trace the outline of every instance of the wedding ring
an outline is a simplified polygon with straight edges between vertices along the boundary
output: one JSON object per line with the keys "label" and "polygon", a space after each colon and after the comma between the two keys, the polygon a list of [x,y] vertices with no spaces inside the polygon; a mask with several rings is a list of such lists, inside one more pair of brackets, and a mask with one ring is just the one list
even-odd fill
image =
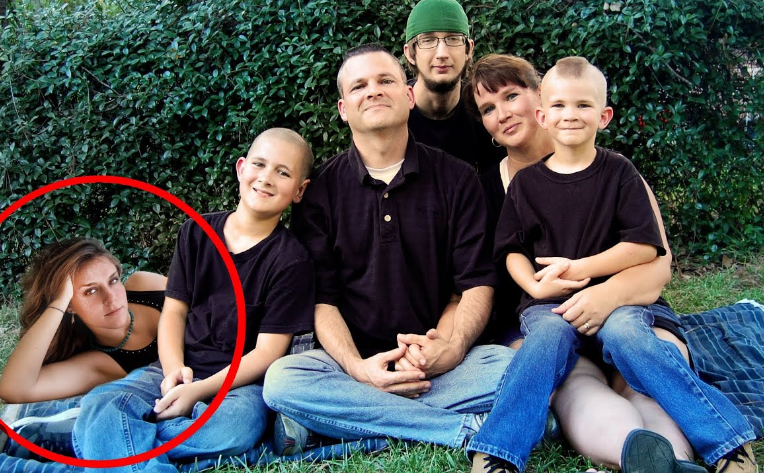
{"label": "wedding ring", "polygon": [[587,329],[587,332],[590,328],[590,325],[588,321],[586,322],[585,322],[583,326],[586,331]]}

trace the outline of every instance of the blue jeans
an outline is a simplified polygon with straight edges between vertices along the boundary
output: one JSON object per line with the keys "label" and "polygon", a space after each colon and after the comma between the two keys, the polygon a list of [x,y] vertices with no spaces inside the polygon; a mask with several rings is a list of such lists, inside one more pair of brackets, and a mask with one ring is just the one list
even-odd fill
{"label": "blue jeans", "polygon": [[[244,465],[267,464],[279,461],[317,461],[348,456],[354,452],[370,453],[384,449],[387,445],[387,439],[371,439],[358,442],[324,446],[308,451],[289,456],[280,457],[275,455],[272,450],[272,443],[268,440],[252,447],[244,454],[229,458],[219,457],[200,459],[196,459],[186,464],[177,465],[180,472],[197,472],[203,469],[213,468],[223,463],[227,462],[234,466],[240,467]],[[43,461],[22,457],[17,443],[9,438],[6,450],[0,454],[0,472],[53,473],[75,473],[84,472],[84,468],[60,463]],[[18,418],[33,416],[50,416],[80,405],[81,396],[66,399],[24,404],[21,408]]]}
{"label": "blue jeans", "polygon": [[[651,329],[656,313],[675,319],[671,309],[658,305],[645,306],[627,306],[619,308],[612,313],[594,337],[602,352],[604,361],[616,367],[634,390],[654,399],[680,427],[698,454],[709,464],[713,464],[722,456],[755,437],[751,427],[734,405],[717,389],[701,381],[674,344],[659,339]],[[526,338],[522,347],[507,369],[501,381],[495,405],[479,432],[468,444],[468,452],[481,452],[505,459],[523,471],[532,448],[542,439],[549,400],[553,390],[564,381],[578,358],[576,350],[586,338],[559,315],[550,312],[556,305],[538,305],[527,309],[521,316],[521,326]]]}
{"label": "blue jeans", "polygon": [[[207,403],[197,402],[190,416],[161,421],[152,421],[154,402],[161,397],[160,384],[164,377],[161,369],[157,364],[133,371],[124,378],[95,388],[82,399],[82,410],[74,428],[73,443],[78,458],[99,460],[121,458],[146,452],[174,438],[188,428],[207,409]],[[214,414],[194,435],[167,453],[136,465],[122,467],[116,470],[163,472],[178,472],[173,462],[192,461],[196,458],[213,458],[237,455],[247,452],[262,437],[267,424],[268,410],[262,398],[262,386],[251,384],[231,390]]]}
{"label": "blue jeans", "polygon": [[382,391],[357,381],[343,371],[340,365],[323,350],[314,350],[282,358],[273,363],[266,374],[263,397],[270,408],[284,413],[312,431],[334,438],[352,440],[385,437],[427,442],[459,448],[477,429],[475,414],[490,411],[500,378],[515,351],[503,346],[475,346],[455,369],[432,379],[430,390],[414,400]]}
{"label": "blue jeans", "polygon": [[0,453],[0,472],[13,472],[36,473],[74,473],[83,472],[83,468],[78,467],[67,464],[63,464],[55,462],[46,462],[9,455],[5,453]]}

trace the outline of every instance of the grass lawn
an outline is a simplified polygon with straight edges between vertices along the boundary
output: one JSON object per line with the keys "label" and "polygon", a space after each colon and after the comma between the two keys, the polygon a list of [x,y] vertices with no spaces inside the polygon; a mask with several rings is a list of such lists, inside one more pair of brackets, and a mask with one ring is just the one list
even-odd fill
{"label": "grass lawn", "polygon": [[[462,472],[469,471],[470,466],[462,450],[449,449],[419,443],[415,444],[394,443],[389,449],[374,455],[353,454],[349,458],[313,463],[275,463],[270,465],[245,467],[224,466],[213,472]],[[748,297],[764,303],[764,257],[745,264],[737,264],[725,269],[710,271],[701,276],[676,275],[664,293],[665,297],[678,313],[689,313],[726,305]],[[531,472],[582,472],[594,466],[586,459],[560,444],[537,449],[532,455],[527,470]],[[17,326],[16,317],[17,308],[11,304],[0,307],[0,371],[16,341]],[[760,440],[754,446],[760,472],[764,472],[764,441]]]}

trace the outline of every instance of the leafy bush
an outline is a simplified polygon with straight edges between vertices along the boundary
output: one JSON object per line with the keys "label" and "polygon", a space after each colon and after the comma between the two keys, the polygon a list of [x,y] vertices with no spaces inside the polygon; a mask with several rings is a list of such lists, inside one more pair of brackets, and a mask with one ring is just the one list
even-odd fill
{"label": "leafy bush", "polygon": [[[539,70],[547,70],[559,57],[582,54],[604,71],[610,83],[610,100],[615,110],[615,119],[598,142],[629,155],[657,193],[672,242],[682,251],[716,260],[725,253],[760,251],[764,245],[764,188],[764,167],[761,163],[764,140],[764,76],[759,72],[764,60],[764,35],[761,28],[764,11],[753,2],[636,0],[622,3],[576,2],[572,4],[528,1],[504,2],[485,8],[478,6],[468,9],[476,25],[474,34],[476,42],[532,59]],[[497,29],[490,20],[504,16],[503,27]]]}
{"label": "leafy bush", "polygon": [[[306,136],[320,162],[349,145],[349,132],[336,113],[335,75],[345,49],[364,42],[379,41],[402,58],[403,29],[413,3],[269,0],[138,1],[123,9],[105,8],[103,1],[89,6],[53,6],[33,12],[24,10],[7,19],[0,41],[0,168],[0,210],[40,186],[66,177],[94,174],[129,176],[168,190],[202,213],[234,207],[238,193],[233,164],[259,132],[274,125],[292,128]],[[490,51],[518,53],[544,70],[562,56],[585,55],[608,74],[616,118],[599,142],[629,155],[657,192],[673,242],[690,253],[717,260],[722,253],[759,251],[764,243],[762,142],[763,78],[745,65],[762,66],[764,12],[752,2],[637,0],[620,5],[590,0],[569,3],[550,0],[523,0],[490,3],[464,0],[477,45],[476,57]],[[175,233],[185,215],[149,194],[109,185],[67,187],[26,206],[2,224],[3,241],[0,245],[0,284],[9,295],[31,252],[49,241],[76,234],[102,238],[125,263],[144,269],[166,271],[173,249]]]}

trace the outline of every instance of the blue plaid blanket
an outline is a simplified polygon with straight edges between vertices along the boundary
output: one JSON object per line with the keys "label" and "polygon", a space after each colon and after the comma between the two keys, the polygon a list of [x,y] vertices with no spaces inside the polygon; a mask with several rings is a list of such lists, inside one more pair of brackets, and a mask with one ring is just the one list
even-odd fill
{"label": "blue plaid blanket", "polygon": [[695,366],[703,380],[716,386],[731,399],[752,425],[758,438],[764,436],[764,306],[752,300],[743,300],[735,304],[695,314],[679,315],[685,327],[687,341]]}

